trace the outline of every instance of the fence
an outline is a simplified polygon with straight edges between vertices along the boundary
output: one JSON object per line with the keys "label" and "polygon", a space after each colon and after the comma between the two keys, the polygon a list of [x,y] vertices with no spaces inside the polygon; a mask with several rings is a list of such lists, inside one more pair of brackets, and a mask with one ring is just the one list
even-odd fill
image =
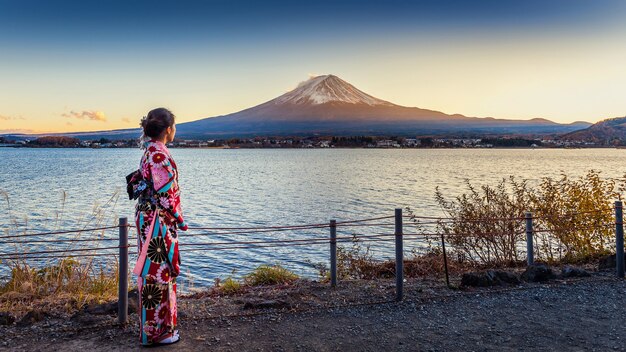
{"label": "fence", "polygon": [[[449,287],[448,262],[445,235],[437,233],[404,233],[403,219],[414,221],[419,220],[421,224],[432,224],[453,223],[458,220],[450,218],[404,215],[402,209],[395,209],[394,215],[364,219],[341,221],[331,220],[326,224],[316,224],[281,226],[255,227],[203,227],[189,228],[190,232],[199,230],[220,231],[220,235],[307,230],[328,228],[330,237],[321,237],[281,240],[209,242],[181,243],[180,245],[185,251],[204,250],[228,250],[267,247],[329,244],[330,272],[330,287],[336,287],[338,283],[337,254],[337,243],[354,241],[355,238],[366,241],[383,241],[393,239],[395,248],[395,301],[401,301],[404,296],[403,288],[404,282],[404,237],[440,237],[447,284]],[[95,239],[29,239],[34,237],[119,229],[118,238],[106,237],[97,238],[101,241],[118,241],[118,246],[76,248],[15,253],[0,253],[0,260],[14,260],[64,258],[70,253],[78,253],[83,257],[111,255],[110,250],[118,250],[119,260],[119,276],[128,278],[129,268],[129,255],[137,253],[129,251],[129,229],[128,218],[121,217],[117,226],[100,227],[76,230],[0,236],[0,244],[25,243],[78,243],[92,241]],[[535,237],[536,233],[551,231],[547,229],[535,229],[533,221],[542,217],[533,217],[532,212],[527,212],[524,217],[496,219],[473,219],[465,222],[478,224],[493,221],[524,221],[525,225],[527,265],[534,264]],[[613,209],[615,216],[614,224],[605,224],[599,226],[615,226],[616,274],[618,278],[624,278],[624,247],[622,201],[616,201]],[[355,236],[337,236],[337,227],[371,227],[374,226],[394,226],[394,232]],[[118,284],[118,318],[120,323],[127,322],[128,302],[128,279],[119,279]],[[393,219],[393,223],[379,223],[374,221]],[[214,233],[189,233],[192,237]],[[568,214],[568,216],[584,215],[584,213]],[[605,209],[593,212],[607,211]],[[504,234],[489,234],[495,236]]]}

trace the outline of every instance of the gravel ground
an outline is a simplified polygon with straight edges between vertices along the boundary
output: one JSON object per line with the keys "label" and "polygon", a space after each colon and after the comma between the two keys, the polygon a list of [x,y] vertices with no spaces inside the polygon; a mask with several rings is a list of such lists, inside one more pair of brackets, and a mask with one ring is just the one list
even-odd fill
{"label": "gravel ground", "polygon": [[[408,281],[405,286],[406,298],[402,303],[388,302],[394,291],[392,281],[360,282],[341,282],[339,288],[332,290],[326,285],[314,282],[302,282],[286,287],[258,289],[234,296],[222,297],[201,294],[180,299],[180,328],[182,339],[178,344],[157,349],[232,351],[506,351],[514,350],[625,351],[626,283],[607,274],[595,273],[589,278],[554,280],[546,284],[524,284],[499,288],[450,290],[437,283],[422,281]],[[44,351],[119,350],[140,349],[137,340],[137,316],[133,314],[129,326],[122,328],[114,324],[115,316],[78,315],[73,317],[49,316],[37,323],[24,327],[0,327],[1,336],[0,350],[40,350]]]}

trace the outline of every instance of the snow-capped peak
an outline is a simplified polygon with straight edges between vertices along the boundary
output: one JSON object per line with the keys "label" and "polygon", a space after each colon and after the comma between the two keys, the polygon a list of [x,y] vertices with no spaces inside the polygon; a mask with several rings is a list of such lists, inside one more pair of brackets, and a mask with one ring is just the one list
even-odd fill
{"label": "snow-capped peak", "polygon": [[378,105],[394,105],[388,102],[378,99],[367,94],[359,90],[350,84],[334,75],[325,75],[313,77],[301,83],[293,90],[273,100],[275,104],[309,104],[316,105],[331,102],[338,102],[356,104],[366,104],[371,106]]}

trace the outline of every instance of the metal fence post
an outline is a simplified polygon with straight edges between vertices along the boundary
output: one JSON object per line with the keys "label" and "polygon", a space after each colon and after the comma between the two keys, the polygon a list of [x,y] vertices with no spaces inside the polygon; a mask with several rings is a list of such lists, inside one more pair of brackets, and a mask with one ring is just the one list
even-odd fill
{"label": "metal fence post", "polygon": [[443,233],[442,232],[441,237],[442,251],[444,263],[444,267],[446,284],[448,288],[451,288],[449,278],[449,274],[447,257],[445,243],[445,238]]}
{"label": "metal fence post", "polygon": [[615,201],[615,214],[616,236],[616,273],[618,278],[624,278],[625,273],[624,264],[624,239],[623,216],[623,210],[621,201]]}
{"label": "metal fence post", "polygon": [[395,208],[395,239],[396,261],[396,301],[401,301],[403,298],[403,238],[402,213],[402,208]]}
{"label": "metal fence post", "polygon": [[119,252],[118,289],[118,322],[121,324],[126,324],[128,316],[128,219],[122,216],[119,220]]}
{"label": "metal fence post", "polygon": [[331,283],[331,287],[336,287],[337,283],[337,253],[336,230],[336,220],[330,220],[330,269]]}
{"label": "metal fence post", "polygon": [[526,230],[527,253],[527,265],[534,265],[534,257],[533,234],[533,220],[531,212],[525,212]]}

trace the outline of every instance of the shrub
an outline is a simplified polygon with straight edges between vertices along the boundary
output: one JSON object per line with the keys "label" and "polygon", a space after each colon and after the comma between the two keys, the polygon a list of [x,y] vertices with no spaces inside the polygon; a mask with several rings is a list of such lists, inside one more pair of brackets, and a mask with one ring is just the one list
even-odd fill
{"label": "shrub", "polygon": [[[513,263],[519,261],[521,257],[517,244],[523,238],[524,226],[523,216],[525,211],[530,205],[529,190],[526,181],[518,181],[510,176],[508,183],[505,178],[494,187],[485,185],[477,189],[469,181],[465,181],[469,192],[456,197],[453,201],[447,201],[439,189],[436,189],[435,198],[446,214],[453,221],[439,221],[437,225],[437,233],[443,234],[462,260],[487,264],[494,263]],[[521,220],[509,220],[513,218],[518,218]]]}
{"label": "shrub", "polygon": [[614,238],[614,230],[612,224],[614,217],[611,209],[613,201],[620,198],[620,194],[616,190],[616,182],[612,180],[602,179],[599,172],[591,170],[584,176],[577,179],[571,179],[564,173],[559,179],[543,178],[541,183],[536,190],[530,194],[534,216],[538,216],[535,225],[544,231],[536,234],[537,240],[536,251],[538,258],[548,261],[554,261],[562,259],[575,260],[586,257],[601,255],[611,250],[610,245]]}
{"label": "shrub", "polygon": [[298,276],[283,267],[279,265],[261,265],[255,269],[249,274],[244,277],[244,282],[251,286],[268,285],[283,284],[290,283],[298,279]]}
{"label": "shrub", "polygon": [[[368,280],[380,278],[391,278],[395,277],[395,271],[396,267],[395,260],[375,260],[371,254],[369,245],[365,245],[356,237],[354,237],[351,245],[347,248],[340,245],[337,246],[337,271],[338,279],[342,280],[349,279],[361,279]],[[430,243],[427,247],[425,252],[419,252],[415,249],[412,250],[412,255],[404,260],[404,275],[411,278],[418,277],[433,276],[444,272],[443,256],[440,248]],[[330,273],[328,268],[323,262],[316,265],[323,281],[330,281]],[[455,262],[449,260],[449,268],[456,270],[457,266]]]}
{"label": "shrub", "polygon": [[225,295],[233,295],[242,291],[243,291],[243,287],[242,287],[240,282],[232,278],[232,276],[230,276],[223,280],[223,281],[219,279],[215,279],[215,288],[217,292]]}
{"label": "shrub", "polygon": [[364,279],[387,278],[395,276],[395,265],[393,261],[385,261],[375,260],[370,250],[370,246],[363,244],[356,235],[353,235],[351,246],[347,247],[337,245],[337,273],[338,279]]}
{"label": "shrub", "polygon": [[624,178],[619,184],[614,180],[603,179],[598,171],[591,170],[585,175],[574,180],[563,174],[559,179],[544,177],[536,188],[530,188],[527,180],[519,181],[513,177],[501,180],[496,187],[484,186],[477,188],[466,180],[468,192],[448,201],[437,187],[435,195],[437,201],[450,220],[437,221],[436,232],[445,236],[447,242],[452,245],[450,251],[452,255],[456,255],[459,260],[482,265],[511,265],[525,258],[525,230],[524,213],[529,210],[533,211],[535,235],[535,258],[549,262],[564,260],[571,261],[602,255],[611,250],[614,235],[612,227],[613,215],[611,209],[613,200],[621,198],[618,191],[624,188]]}

